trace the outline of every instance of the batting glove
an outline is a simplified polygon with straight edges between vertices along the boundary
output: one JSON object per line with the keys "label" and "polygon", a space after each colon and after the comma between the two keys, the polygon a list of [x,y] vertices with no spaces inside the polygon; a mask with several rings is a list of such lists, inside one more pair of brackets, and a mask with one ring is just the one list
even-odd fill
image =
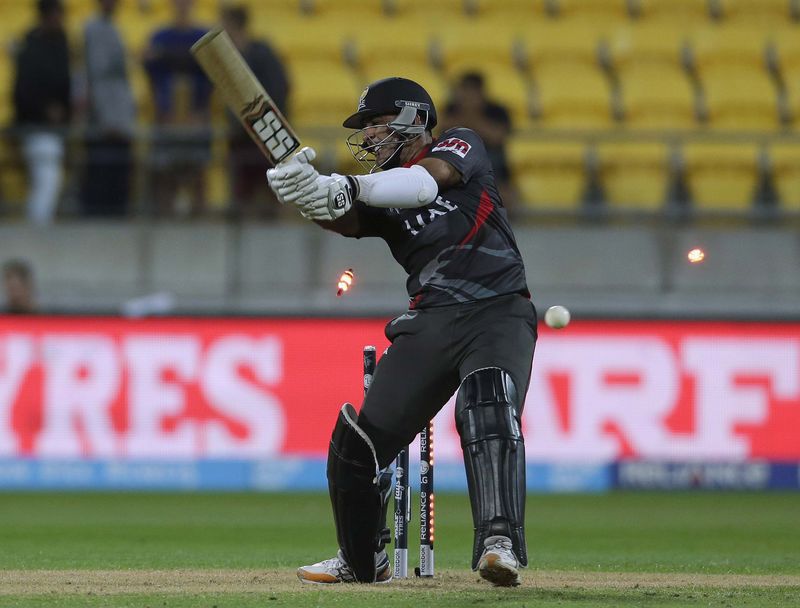
{"label": "batting glove", "polygon": [[301,214],[308,219],[323,221],[331,221],[339,218],[349,211],[358,192],[358,184],[354,177],[335,174],[329,176],[319,176],[316,181],[316,188],[298,198],[295,203],[300,209]]}
{"label": "batting glove", "polygon": [[305,147],[293,155],[291,159],[267,171],[268,184],[282,204],[293,203],[303,195],[311,193],[316,187],[316,180],[320,175],[311,163],[316,158],[316,153],[313,148]]}

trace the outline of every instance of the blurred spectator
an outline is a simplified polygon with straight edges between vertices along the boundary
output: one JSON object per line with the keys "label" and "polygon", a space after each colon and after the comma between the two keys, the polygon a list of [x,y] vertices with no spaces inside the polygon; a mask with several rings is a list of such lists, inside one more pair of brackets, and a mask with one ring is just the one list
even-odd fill
{"label": "blurred spectator", "polygon": [[119,0],[98,0],[100,11],[98,16],[87,22],[84,33],[84,48],[88,89],[88,112],[85,183],[83,189],[84,214],[88,216],[125,216],[128,206],[132,165],[131,142],[135,126],[135,104],[127,73],[125,48],[119,31],[112,20]]}
{"label": "blurred spectator", "polygon": [[[233,115],[229,113],[230,131],[229,150],[234,198],[232,212],[237,216],[256,216],[268,218],[275,218],[281,208],[270,189],[264,187],[265,173],[269,166],[264,157]],[[275,102],[281,112],[285,115],[289,88],[289,84],[286,71],[279,57],[266,41],[250,39],[247,28],[249,14],[245,6],[231,6],[222,11],[222,24],[256,76]]]}
{"label": "blurred spectator", "polygon": [[61,0],[37,0],[38,24],[26,34],[17,52],[14,91],[15,123],[20,129],[21,150],[28,168],[29,182],[27,213],[30,220],[38,224],[49,224],[54,217],[63,180],[64,130],[70,119],[71,88],[68,45],[64,25],[64,10]]}
{"label": "blurred spectator", "polygon": [[32,314],[37,312],[37,307],[35,301],[35,294],[33,273],[29,263],[19,259],[12,259],[3,264],[3,280],[5,299],[5,307],[2,312],[9,314]]}
{"label": "blurred spectator", "polygon": [[[155,32],[145,53],[145,65],[154,93],[157,128],[151,154],[154,195],[157,215],[164,216],[187,212],[196,217],[205,210],[205,169],[210,159],[210,83],[190,53],[190,47],[209,29],[195,24],[192,17],[193,0],[172,0],[175,16],[172,24]],[[188,201],[183,205],[184,199],[178,197],[187,193]],[[189,193],[182,192],[185,187]]]}
{"label": "blurred spectator", "polygon": [[462,75],[455,87],[450,101],[446,107],[439,125],[440,132],[456,126],[467,127],[477,132],[485,143],[488,155],[491,160],[498,188],[505,204],[509,208],[513,207],[515,197],[510,178],[510,174],[505,151],[505,145],[512,128],[509,112],[505,107],[488,98],[483,75],[477,72],[467,72]]}

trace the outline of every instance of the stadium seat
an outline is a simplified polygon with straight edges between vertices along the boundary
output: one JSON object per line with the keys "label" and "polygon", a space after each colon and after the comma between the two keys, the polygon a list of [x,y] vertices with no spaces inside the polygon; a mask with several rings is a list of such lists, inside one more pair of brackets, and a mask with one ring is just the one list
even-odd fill
{"label": "stadium seat", "polygon": [[653,212],[662,208],[668,195],[671,173],[669,148],[666,144],[659,142],[632,142],[612,142],[601,144],[597,147],[598,171],[608,207],[613,208]]}
{"label": "stadium seat", "polygon": [[449,19],[466,14],[468,0],[437,0],[433,3],[429,0],[385,0],[387,12],[394,18],[400,20],[408,20],[409,26],[419,26],[430,21],[437,21],[434,16]]}
{"label": "stadium seat", "polygon": [[576,211],[581,207],[586,186],[585,157],[586,153],[584,144],[571,142],[544,142],[513,138],[507,148],[509,166],[523,205],[529,209],[571,211]]}
{"label": "stadium seat", "polygon": [[800,126],[800,69],[796,72],[789,72],[788,77],[784,79],[786,86],[786,109],[788,114],[788,118],[796,131]]}
{"label": "stadium seat", "polygon": [[469,13],[481,18],[486,18],[490,19],[499,18],[511,19],[518,22],[528,22],[532,20],[540,20],[546,16],[546,5],[548,0],[467,0],[467,8]]}
{"label": "stadium seat", "polygon": [[677,22],[663,22],[659,23],[647,22],[635,23],[619,28],[610,34],[608,48],[611,65],[618,70],[635,63],[681,65],[683,59],[682,54],[687,35],[687,29]]}
{"label": "stadium seat", "polygon": [[769,148],[769,156],[774,184],[777,190],[780,204],[782,210],[793,212],[800,212],[800,145],[793,143],[776,143]]}
{"label": "stadium seat", "polygon": [[431,38],[429,29],[425,28],[409,31],[405,25],[392,20],[385,20],[381,27],[369,28],[362,28],[352,34],[350,41],[355,63],[363,69],[370,69],[372,63],[389,61],[397,63],[401,60],[415,64],[429,64],[431,60]]}
{"label": "stadium seat", "polygon": [[676,20],[688,26],[694,25],[708,21],[710,17],[709,0],[631,0],[632,12],[642,20]]}
{"label": "stadium seat", "polygon": [[560,19],[581,19],[597,21],[623,22],[630,17],[628,0],[548,0],[549,9]]}
{"label": "stadium seat", "polygon": [[435,34],[436,61],[445,72],[452,73],[452,63],[464,63],[477,62],[490,65],[495,64],[502,67],[514,66],[514,47],[519,30],[517,25],[512,20],[488,20],[480,18],[450,20],[447,28]]}
{"label": "stadium seat", "polygon": [[788,118],[792,121],[795,128],[800,127],[800,28],[796,25],[778,30],[772,38],[771,51],[772,65],[781,78],[786,90],[786,107],[788,114]]}
{"label": "stadium seat", "polygon": [[758,181],[759,173],[758,147],[754,144],[694,142],[686,144],[682,150],[686,180],[694,208],[699,211],[730,212],[745,212],[751,209]]}
{"label": "stadium seat", "polygon": [[302,4],[307,7],[312,16],[324,18],[336,16],[341,16],[360,21],[364,18],[382,18],[385,14],[383,0],[301,0]]}
{"label": "stadium seat", "polygon": [[705,106],[709,124],[712,128],[734,130],[774,130],[780,127],[780,115],[776,88],[767,72],[763,70],[732,66],[728,67],[719,67],[705,71],[702,78]]}
{"label": "stadium seat", "polygon": [[696,29],[691,35],[689,45],[692,64],[695,70],[702,75],[706,70],[713,69],[719,66],[731,66],[754,69],[764,69],[766,65],[767,51],[767,39],[764,33],[755,28],[740,26],[717,26]]}
{"label": "stadium seat", "polygon": [[665,64],[638,63],[628,66],[618,72],[621,105],[624,123],[627,127],[643,129],[691,129],[697,125],[697,117],[695,93],[691,81],[683,70],[675,65]]}
{"label": "stadium seat", "polygon": [[12,97],[14,84],[15,73],[15,69],[11,55],[6,49],[0,49],[0,128],[7,126],[12,119],[13,111]]}
{"label": "stadium seat", "polygon": [[521,33],[522,50],[525,64],[530,67],[535,67],[550,62],[563,62],[582,63],[589,66],[597,66],[598,58],[598,50],[605,35],[603,30],[586,23],[576,24],[562,23],[555,21],[546,23]]}
{"label": "stadium seat", "polygon": [[530,88],[525,74],[512,67],[493,64],[489,62],[475,61],[462,61],[451,64],[446,74],[451,83],[455,83],[462,74],[471,71],[477,71],[483,75],[485,79],[487,94],[491,99],[500,103],[506,107],[511,115],[513,128],[523,128],[528,126],[531,120],[531,101]]}
{"label": "stadium seat", "polygon": [[338,62],[310,62],[294,61],[289,64],[289,69],[292,86],[289,102],[291,120],[293,125],[305,127],[313,126],[324,127],[340,127],[342,119],[354,111],[362,88],[353,73]]}
{"label": "stadium seat", "polygon": [[750,27],[772,29],[788,24],[792,17],[792,0],[716,0],[716,9],[723,20],[730,22],[739,22]]}
{"label": "stadium seat", "polygon": [[346,45],[353,32],[358,29],[358,24],[351,19],[317,19],[305,16],[294,16],[275,20],[268,17],[264,20],[253,20],[251,28],[255,36],[263,36],[270,40],[286,61],[344,61]]}
{"label": "stadium seat", "polygon": [[584,65],[565,62],[551,62],[541,66],[535,71],[537,111],[541,126],[565,129],[582,129],[607,128],[613,125],[611,106],[611,90],[607,80],[599,69]]}
{"label": "stadium seat", "polygon": [[9,139],[2,137],[0,141],[0,205],[6,215],[11,209],[23,211],[27,195],[27,177],[23,161],[17,147],[12,144]]}

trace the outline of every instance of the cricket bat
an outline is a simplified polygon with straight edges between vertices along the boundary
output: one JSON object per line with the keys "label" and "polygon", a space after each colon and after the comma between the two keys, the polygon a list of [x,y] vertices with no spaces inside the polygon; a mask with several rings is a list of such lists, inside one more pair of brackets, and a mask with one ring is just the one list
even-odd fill
{"label": "cricket bat", "polygon": [[262,152],[274,166],[290,157],[300,146],[300,141],[288,122],[253,73],[225,30],[221,29],[213,29],[200,38],[191,48],[191,52],[216,88],[220,93],[229,109],[236,115],[243,126]]}

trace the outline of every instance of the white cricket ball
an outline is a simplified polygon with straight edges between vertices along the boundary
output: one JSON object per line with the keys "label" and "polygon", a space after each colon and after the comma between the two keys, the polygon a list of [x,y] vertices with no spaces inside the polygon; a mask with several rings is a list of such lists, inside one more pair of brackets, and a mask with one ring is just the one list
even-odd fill
{"label": "white cricket ball", "polygon": [[571,316],[569,310],[565,307],[558,304],[547,309],[544,318],[546,324],[551,328],[556,329],[560,329],[565,327],[569,324]]}

